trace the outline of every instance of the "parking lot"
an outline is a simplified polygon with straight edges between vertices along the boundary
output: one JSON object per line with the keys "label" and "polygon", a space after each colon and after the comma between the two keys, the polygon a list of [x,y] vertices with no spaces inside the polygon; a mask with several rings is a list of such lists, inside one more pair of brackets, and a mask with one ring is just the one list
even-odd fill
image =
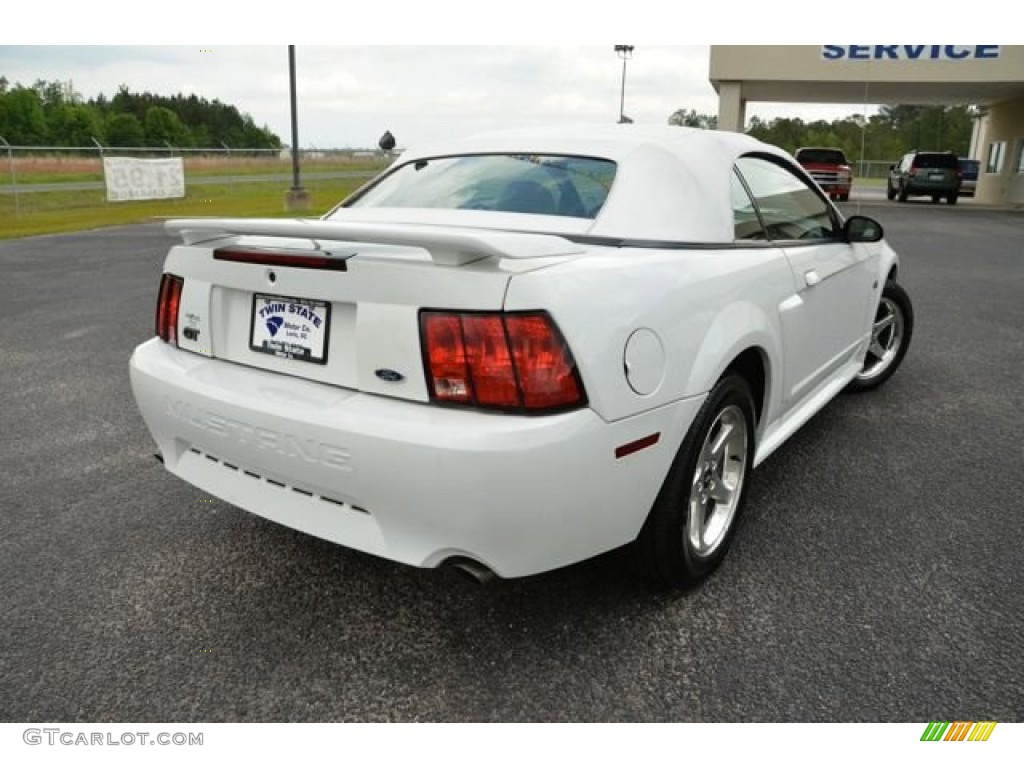
{"label": "parking lot", "polygon": [[451,572],[420,571],[338,547],[260,519],[201,493],[164,471],[131,397],[127,364],[133,347],[150,336],[161,262],[171,241],[157,224],[0,242],[0,701],[4,721],[351,721],[378,720],[899,721],[1024,719],[1024,547],[1024,213],[916,202],[900,205],[873,198],[844,207],[878,218],[903,259],[901,279],[915,301],[916,329],[909,355],[894,379],[874,394],[839,397],[755,472],[744,520],[726,563],[705,585],[689,593],[653,588],[630,574],[614,553],[551,574],[478,586]]}

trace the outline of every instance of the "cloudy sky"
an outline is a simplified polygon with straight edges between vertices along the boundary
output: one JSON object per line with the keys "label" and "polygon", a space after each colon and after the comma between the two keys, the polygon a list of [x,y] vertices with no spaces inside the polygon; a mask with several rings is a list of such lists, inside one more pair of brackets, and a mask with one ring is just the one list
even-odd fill
{"label": "cloudy sky", "polygon": [[[565,122],[615,122],[619,113],[621,63],[611,45],[497,45],[481,46],[438,46],[386,45],[336,46],[298,45],[297,78],[300,117],[299,142],[302,147],[372,147],[387,129],[405,146],[489,128]],[[87,98],[103,93],[111,97],[122,83],[135,91],[149,91],[160,94],[191,93],[233,104],[290,143],[287,48],[283,46],[202,45],[186,46],[111,46],[33,45],[0,46],[0,76],[27,85],[38,79],[72,81],[74,89]],[[708,81],[708,46],[638,45],[627,67],[625,112],[637,122],[663,124],[678,107],[716,114],[718,98]],[[778,116],[831,119],[863,110],[860,105],[805,105],[751,104],[747,114],[770,118]]]}

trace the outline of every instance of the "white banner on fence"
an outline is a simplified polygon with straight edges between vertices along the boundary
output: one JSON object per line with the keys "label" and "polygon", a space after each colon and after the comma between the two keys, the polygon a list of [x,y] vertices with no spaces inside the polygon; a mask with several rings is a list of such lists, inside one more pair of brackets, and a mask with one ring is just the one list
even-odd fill
{"label": "white banner on fence", "polygon": [[143,159],[119,157],[103,157],[103,163],[108,202],[173,198],[185,197],[185,188],[183,164],[182,158],[153,159]]}

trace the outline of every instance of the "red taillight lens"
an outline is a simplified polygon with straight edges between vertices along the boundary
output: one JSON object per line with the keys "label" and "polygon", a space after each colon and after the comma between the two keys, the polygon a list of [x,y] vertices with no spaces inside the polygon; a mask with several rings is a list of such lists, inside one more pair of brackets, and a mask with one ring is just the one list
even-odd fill
{"label": "red taillight lens", "polygon": [[447,315],[435,313],[425,313],[421,319],[421,332],[428,365],[428,380],[433,398],[447,402],[472,403],[473,399],[472,386],[468,371],[461,322],[458,315]]}
{"label": "red taillight lens", "polygon": [[473,384],[477,404],[496,407],[515,408],[521,404],[504,324],[500,315],[464,315],[461,319],[465,344],[466,357]]}
{"label": "red taillight lens", "polygon": [[571,353],[550,316],[543,312],[523,313],[463,313],[426,311],[421,314],[421,329],[428,384],[433,400],[503,410],[550,411],[582,406],[587,401]]}
{"label": "red taillight lens", "polygon": [[577,376],[574,362],[565,343],[550,317],[545,314],[529,314],[525,315],[510,315],[505,319],[523,394],[525,407],[529,410],[544,410],[561,407],[579,402],[582,397],[582,390]]}
{"label": "red taillight lens", "polygon": [[183,279],[168,273],[164,273],[161,280],[156,313],[156,335],[166,342],[177,345],[177,330],[180,301],[183,284]]}

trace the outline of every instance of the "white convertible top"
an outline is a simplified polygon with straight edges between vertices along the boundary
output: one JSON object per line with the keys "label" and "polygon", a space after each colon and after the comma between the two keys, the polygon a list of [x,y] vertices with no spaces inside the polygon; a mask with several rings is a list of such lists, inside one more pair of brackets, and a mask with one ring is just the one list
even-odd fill
{"label": "white convertible top", "polygon": [[733,242],[734,227],[730,197],[730,178],[736,158],[752,152],[772,154],[796,164],[786,152],[743,134],[678,127],[623,124],[564,126],[498,131],[419,147],[404,152],[395,164],[403,164],[416,159],[479,153],[520,153],[578,155],[608,159],[617,162],[617,174],[604,206],[594,221],[563,217],[429,209],[367,208],[339,208],[329,216],[332,220],[418,223],[510,228],[556,234],[585,235],[619,239],[706,243]]}

